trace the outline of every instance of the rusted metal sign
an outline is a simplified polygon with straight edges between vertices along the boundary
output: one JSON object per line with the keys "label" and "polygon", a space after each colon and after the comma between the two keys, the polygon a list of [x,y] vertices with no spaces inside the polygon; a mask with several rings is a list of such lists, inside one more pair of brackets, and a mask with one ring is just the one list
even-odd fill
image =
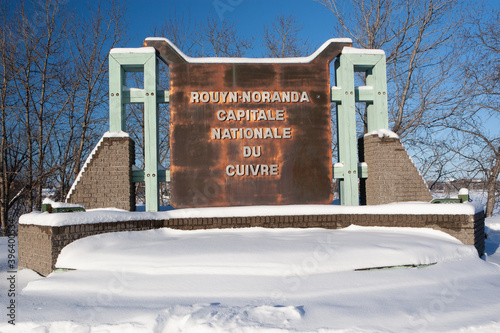
{"label": "rusted metal sign", "polygon": [[170,87],[171,202],[175,208],[224,206],[282,204],[329,204],[332,200],[332,172],[329,64],[349,43],[330,41],[326,43],[310,57],[279,60],[262,59],[208,58],[190,58],[184,55],[173,45],[163,39],[147,39],[144,46],[154,46],[169,65]]}

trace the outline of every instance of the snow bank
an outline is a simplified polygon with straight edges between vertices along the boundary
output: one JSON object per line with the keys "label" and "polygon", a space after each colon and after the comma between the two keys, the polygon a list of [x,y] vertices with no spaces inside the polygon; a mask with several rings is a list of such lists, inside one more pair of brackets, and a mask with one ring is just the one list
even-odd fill
{"label": "snow bank", "polygon": [[311,215],[356,214],[415,215],[429,214],[434,215],[472,215],[483,210],[482,206],[473,202],[460,204],[433,204],[420,202],[406,203],[407,202],[382,205],[364,206],[314,205],[253,206],[233,207],[195,208],[173,210],[162,212],[130,212],[113,208],[99,209],[92,209],[85,212],[54,214],[35,212],[23,215],[19,219],[19,224],[26,224],[50,226],[59,226],[96,223],[141,220],[162,220],[174,218],[211,218],[257,216],[278,216]]}
{"label": "snow bank", "polygon": [[500,215],[495,215],[495,216],[487,218],[486,221],[486,225],[489,229],[497,231],[500,231]]}
{"label": "snow bank", "polygon": [[[1,332],[156,332],[160,333],[181,332],[310,332],[499,332],[498,311],[500,300],[500,267],[478,258],[473,247],[463,245],[444,233],[427,229],[360,227],[353,226],[341,230],[307,229],[264,229],[260,228],[187,231],[165,229],[97,235],[78,240],[66,247],[60,255],[57,266],[77,268],[66,272],[55,272],[43,279],[35,277],[16,297],[16,309],[20,317],[15,327],[4,322],[0,323]],[[426,267],[354,271],[354,269],[403,264],[435,263]],[[0,285],[3,289],[7,282],[6,271],[0,273]],[[23,269],[18,277],[26,279]]]}
{"label": "snow bank", "polygon": [[[377,267],[404,265],[422,265],[477,256],[477,252],[473,246],[458,246],[461,242],[445,233],[428,229],[369,227],[352,226],[341,230],[326,230],[317,228],[303,229],[276,229],[256,228],[184,231],[163,228],[155,230],[106,234],[83,238],[72,243],[64,248],[59,256],[56,267],[83,270],[124,270],[137,273],[149,271],[153,274],[213,275],[278,276],[292,276],[305,258],[301,253],[314,253],[318,258],[322,258],[321,265],[312,265],[307,267],[307,274],[319,274]],[[237,249],[234,253],[228,249]]]}

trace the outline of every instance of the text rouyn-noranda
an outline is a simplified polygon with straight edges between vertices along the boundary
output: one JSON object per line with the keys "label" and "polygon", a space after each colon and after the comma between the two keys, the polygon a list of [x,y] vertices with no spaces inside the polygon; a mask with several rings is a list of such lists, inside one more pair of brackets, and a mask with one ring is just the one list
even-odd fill
{"label": "text rouyn-noranda", "polygon": [[224,91],[217,92],[209,91],[204,91],[200,92],[191,92],[190,97],[190,103],[310,103],[310,97],[306,91],[299,92],[295,91],[234,91],[230,92]]}

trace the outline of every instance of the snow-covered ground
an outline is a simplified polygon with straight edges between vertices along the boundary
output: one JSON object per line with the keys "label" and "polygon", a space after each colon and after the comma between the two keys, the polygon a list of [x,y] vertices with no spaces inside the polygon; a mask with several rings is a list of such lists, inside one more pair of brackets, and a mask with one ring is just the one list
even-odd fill
{"label": "snow-covered ground", "polygon": [[[16,326],[7,324],[8,275],[5,257],[0,264],[1,307],[4,313],[0,325],[0,332],[321,332],[500,332],[500,216],[488,219],[485,259],[480,259],[472,246],[466,246],[445,233],[428,229],[363,227],[353,226],[340,230],[308,229],[264,229],[260,228],[188,231],[165,229],[97,235],[79,240],[64,248],[56,266],[67,269],[42,278],[30,270],[21,270],[16,275]],[[6,238],[1,238],[0,247],[7,248]],[[398,266],[391,269],[365,269]]]}

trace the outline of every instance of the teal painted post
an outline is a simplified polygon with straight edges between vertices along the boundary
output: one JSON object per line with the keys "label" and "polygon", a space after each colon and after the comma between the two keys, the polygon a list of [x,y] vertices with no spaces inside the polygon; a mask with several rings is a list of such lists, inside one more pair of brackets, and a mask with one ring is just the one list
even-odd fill
{"label": "teal painted post", "polygon": [[158,163],[159,159],[158,148],[158,111],[157,96],[158,60],[154,54],[144,65],[144,133],[145,183],[145,187],[146,211],[158,211],[159,205],[158,176]]}
{"label": "teal painted post", "polygon": [[368,55],[374,58],[374,65],[370,70],[366,71],[366,84],[373,87],[373,103],[367,103],[367,108],[368,132],[383,129],[388,129],[387,93],[386,72],[386,62],[385,55],[380,54],[378,55]]}
{"label": "teal painted post", "polygon": [[340,178],[340,201],[341,205],[359,205],[358,174],[357,175],[358,166],[356,128],[355,107],[354,70],[354,65],[347,56],[341,54],[335,63],[336,73],[336,86],[340,88],[341,98],[341,102],[337,104],[337,129],[339,162],[343,164],[343,178]]}
{"label": "teal painted post", "polygon": [[123,103],[123,99],[122,86],[125,80],[125,72],[119,61],[116,60],[112,54],[110,54],[108,60],[109,58],[109,100],[110,110],[109,127],[111,132],[126,131],[126,122],[125,107]]}
{"label": "teal painted post", "polygon": [[[337,103],[337,126],[339,163],[333,166],[333,177],[340,180],[340,204],[345,205],[359,205],[359,197],[358,178],[368,178],[368,165],[358,163],[356,132],[355,102],[366,102],[368,123],[368,132],[388,128],[387,95],[386,70],[385,54],[377,50],[359,52],[343,52],[336,62],[336,87],[331,88],[331,101]],[[366,87],[354,87],[354,72],[366,72]],[[354,89],[354,98],[350,95]]]}
{"label": "teal painted post", "polygon": [[[133,170],[133,178],[134,182],[145,181],[146,211],[158,211],[159,205],[158,181],[168,181],[166,172],[157,170],[159,157],[158,150],[158,103],[168,103],[169,99],[168,91],[157,92],[159,74],[158,62],[154,48],[142,48],[140,49],[114,49],[110,52],[109,63],[110,111],[110,131],[126,131],[126,122],[125,103],[144,103],[144,159],[145,170]],[[144,72],[144,89],[125,89],[125,72]]]}

